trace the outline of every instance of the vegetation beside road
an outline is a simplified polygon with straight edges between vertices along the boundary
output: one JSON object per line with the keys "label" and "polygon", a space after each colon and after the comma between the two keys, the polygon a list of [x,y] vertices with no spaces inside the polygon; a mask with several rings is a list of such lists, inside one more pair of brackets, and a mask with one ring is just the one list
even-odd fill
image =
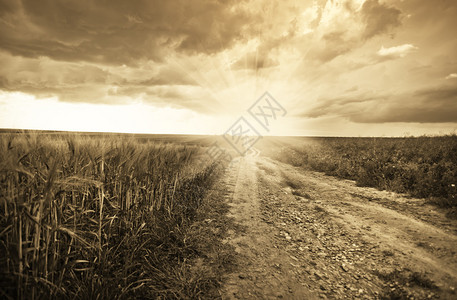
{"label": "vegetation beside road", "polygon": [[212,214],[223,214],[224,207],[221,203],[208,205],[206,197],[221,169],[218,163],[205,156],[206,145],[165,142],[116,136],[94,136],[74,134],[61,134],[47,135],[36,133],[21,134],[2,134],[0,141],[0,297],[8,299],[89,299],[162,298],[198,298],[212,295],[220,283],[219,272],[221,267],[213,256],[219,245],[217,236],[207,232],[211,226],[202,221]]}
{"label": "vegetation beside road", "polygon": [[262,152],[284,162],[342,178],[354,180],[361,186],[368,186],[403,193],[408,193],[415,197],[427,198],[438,206],[449,208],[449,215],[457,218],[457,135],[428,137],[382,138],[270,138],[266,138],[262,147]]}
{"label": "vegetation beside road", "polygon": [[[221,162],[207,154],[216,137],[143,136],[57,133],[4,133],[0,135],[0,296],[7,299],[98,299],[218,298],[224,274],[235,267],[232,246],[223,240],[232,221],[227,215],[227,188],[219,179],[226,162]],[[255,146],[262,154],[292,165],[356,181],[358,185],[375,187],[426,198],[440,206],[448,208],[449,215],[457,216],[457,136],[409,138],[265,138]],[[285,181],[295,195],[305,192],[302,183],[286,176]],[[298,173],[315,174],[294,169]],[[236,168],[231,171],[237,179]],[[229,147],[223,150],[234,153]]]}

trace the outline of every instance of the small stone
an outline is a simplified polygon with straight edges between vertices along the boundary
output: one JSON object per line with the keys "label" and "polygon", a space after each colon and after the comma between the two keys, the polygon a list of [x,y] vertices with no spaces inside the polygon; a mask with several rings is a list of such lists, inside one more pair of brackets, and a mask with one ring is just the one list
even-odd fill
{"label": "small stone", "polygon": [[341,267],[343,271],[348,272],[349,270],[349,268],[344,264],[342,264]]}

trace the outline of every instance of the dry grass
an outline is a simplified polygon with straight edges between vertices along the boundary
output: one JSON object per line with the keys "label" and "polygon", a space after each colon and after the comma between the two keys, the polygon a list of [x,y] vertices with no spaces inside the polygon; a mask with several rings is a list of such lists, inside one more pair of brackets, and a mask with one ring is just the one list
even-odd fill
{"label": "dry grass", "polygon": [[304,167],[343,178],[355,180],[359,186],[369,186],[399,192],[405,192],[417,197],[429,198],[431,202],[443,207],[449,208],[449,214],[457,215],[457,135],[432,137],[388,138],[288,138],[271,140],[265,139],[262,154],[271,156],[277,159],[295,166]]}
{"label": "dry grass", "polygon": [[134,297],[147,298],[199,298],[208,290],[218,285],[217,280],[203,266],[197,269],[187,263],[197,255],[195,244],[189,243],[193,230],[191,226],[206,192],[211,185],[218,166],[210,161],[204,165],[195,163],[196,159],[204,153],[204,147],[156,143],[116,137],[91,137],[74,135],[48,136],[36,134],[10,135],[3,134],[0,139],[0,294],[3,299],[121,299]]}

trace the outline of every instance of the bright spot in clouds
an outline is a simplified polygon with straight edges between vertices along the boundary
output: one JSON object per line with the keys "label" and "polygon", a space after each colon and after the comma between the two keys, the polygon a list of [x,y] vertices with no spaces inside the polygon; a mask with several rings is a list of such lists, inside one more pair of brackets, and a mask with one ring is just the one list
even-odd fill
{"label": "bright spot in clouds", "polygon": [[400,58],[405,57],[405,56],[413,51],[419,49],[413,45],[409,44],[403,44],[405,45],[396,46],[388,48],[385,48],[383,45],[381,48],[377,53],[379,56],[386,57],[393,57],[391,58],[400,57]]}
{"label": "bright spot in clouds", "polygon": [[455,84],[457,59],[457,37],[453,29],[457,27],[457,2],[453,0],[427,1],[419,0],[289,0],[277,1],[257,0],[235,1],[180,0],[166,1],[102,1],[58,0],[52,1],[0,0],[0,127],[9,128],[130,132],[223,134],[267,90],[289,113],[267,133],[277,135],[402,135],[406,130],[412,134],[445,133],[457,128],[457,88]]}

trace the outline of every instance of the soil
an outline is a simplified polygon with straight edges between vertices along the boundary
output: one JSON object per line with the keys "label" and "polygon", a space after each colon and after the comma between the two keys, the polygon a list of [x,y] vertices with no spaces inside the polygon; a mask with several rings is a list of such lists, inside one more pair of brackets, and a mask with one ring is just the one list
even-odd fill
{"label": "soil", "polygon": [[457,299],[457,222],[446,218],[445,213],[430,205],[425,200],[412,198],[405,195],[358,186],[353,182],[298,168],[261,156],[246,156],[230,164],[223,179],[226,201],[230,206],[229,216],[233,222],[224,241],[235,249],[234,271],[225,276],[222,299],[317,299],[321,298],[342,299],[393,299]]}

